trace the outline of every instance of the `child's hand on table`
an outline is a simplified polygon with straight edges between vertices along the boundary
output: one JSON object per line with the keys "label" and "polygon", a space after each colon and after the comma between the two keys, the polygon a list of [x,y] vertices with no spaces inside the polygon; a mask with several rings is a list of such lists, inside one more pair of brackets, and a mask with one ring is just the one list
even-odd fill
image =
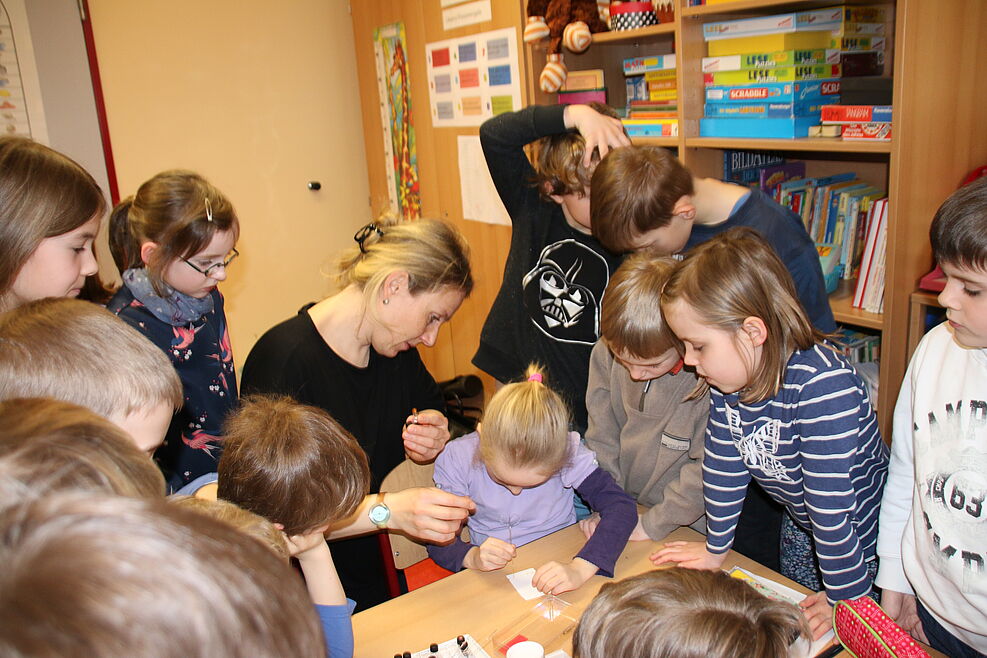
{"label": "child's hand on table", "polygon": [[828,602],[825,592],[818,592],[809,595],[799,603],[799,604],[808,623],[811,631],[813,640],[817,640],[832,628],[832,608]]}
{"label": "child's hand on table", "polygon": [[698,542],[675,541],[664,544],[662,548],[651,555],[650,559],[655,566],[671,563],[683,568],[712,570],[721,568],[727,554],[710,554],[706,549],[705,543]]}
{"label": "child's hand on table", "polygon": [[407,418],[402,435],[406,454],[409,458],[418,463],[427,463],[435,459],[442,450],[450,437],[448,426],[448,419],[439,411],[429,409],[415,412]]}
{"label": "child's hand on table", "polygon": [[547,563],[538,568],[532,578],[532,585],[543,593],[556,595],[579,588],[583,584],[599,571],[597,566],[581,558],[576,557],[568,565],[552,561]]}
{"label": "child's hand on table", "polygon": [[501,569],[514,559],[516,555],[516,547],[512,544],[493,537],[489,537],[479,546],[473,547],[464,558],[464,566],[471,569],[482,571],[491,571]]}

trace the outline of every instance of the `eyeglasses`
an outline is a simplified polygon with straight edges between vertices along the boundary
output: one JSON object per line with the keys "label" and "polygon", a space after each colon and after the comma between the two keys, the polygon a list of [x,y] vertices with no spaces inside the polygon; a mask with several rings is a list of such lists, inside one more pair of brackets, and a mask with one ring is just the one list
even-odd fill
{"label": "eyeglasses", "polygon": [[220,268],[226,269],[239,255],[238,250],[234,248],[224,260],[210,265],[204,269],[202,269],[191,262],[187,259],[182,259],[184,262],[196,271],[207,277],[211,277],[216,270]]}

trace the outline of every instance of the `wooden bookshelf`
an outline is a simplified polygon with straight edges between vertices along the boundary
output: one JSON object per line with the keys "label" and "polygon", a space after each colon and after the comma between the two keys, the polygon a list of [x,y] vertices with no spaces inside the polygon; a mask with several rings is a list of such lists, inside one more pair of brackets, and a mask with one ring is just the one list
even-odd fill
{"label": "wooden bookshelf", "polygon": [[[852,170],[863,180],[887,191],[889,199],[889,226],[884,313],[876,314],[852,308],[852,292],[843,287],[829,299],[839,323],[882,332],[881,388],[877,411],[884,433],[890,438],[891,414],[908,359],[909,296],[920,277],[932,267],[927,228],[936,209],[969,170],[987,161],[987,140],[970,139],[987,123],[987,96],[974,97],[987,70],[984,60],[971,54],[987,25],[987,14],[980,0],[952,0],[948,4],[916,0],[853,0],[843,3],[828,0],[745,0],[688,8],[686,0],[678,0],[676,21],[640,30],[594,35],[594,43],[584,55],[565,54],[568,69],[604,68],[611,106],[620,107],[625,102],[621,61],[628,57],[677,53],[679,138],[635,138],[634,143],[676,148],[680,158],[698,176],[722,177],[722,154],[724,149],[775,150],[788,158],[806,161],[808,175],[817,176]],[[699,120],[703,114],[701,59],[707,54],[701,28],[706,22],[826,7],[836,4],[881,4],[890,8],[895,18],[887,33],[886,74],[893,77],[895,139],[890,142],[848,142],[830,138],[774,139],[708,138],[699,136]],[[531,102],[553,103],[556,99],[537,90],[537,79],[545,58],[537,49],[526,48]]]}
{"label": "wooden bookshelf", "polygon": [[659,146],[669,148],[677,148],[679,145],[679,137],[634,137],[630,139],[636,145]]}

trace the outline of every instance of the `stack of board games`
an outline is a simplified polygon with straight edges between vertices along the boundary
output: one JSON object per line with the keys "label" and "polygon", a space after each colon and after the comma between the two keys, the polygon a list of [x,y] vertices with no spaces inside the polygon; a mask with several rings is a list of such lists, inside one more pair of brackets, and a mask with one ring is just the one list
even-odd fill
{"label": "stack of board games", "polygon": [[584,104],[595,101],[606,105],[606,90],[604,82],[604,71],[600,69],[591,69],[587,70],[569,71],[563,87],[558,93],[558,104]]}
{"label": "stack of board games", "polygon": [[838,43],[834,44],[841,51],[841,63],[844,77],[880,76],[884,73],[886,42],[885,36],[888,31],[889,12],[882,6],[846,6],[844,10],[844,18],[839,35],[834,34],[834,39],[838,39]]}
{"label": "stack of board games", "polygon": [[678,135],[678,104],[676,54],[670,54],[630,58],[623,61],[623,70],[625,77],[627,102],[626,117],[623,121],[628,135],[632,137],[673,137]]}
{"label": "stack of board games", "polygon": [[837,126],[841,133],[842,139],[850,141],[891,141],[892,135],[892,106],[856,105],[835,105],[824,105],[821,110],[821,121],[824,126]]}
{"label": "stack of board games", "polygon": [[833,48],[834,32],[841,30],[844,16],[842,6],[822,9],[705,24],[703,28],[709,55],[701,61],[704,79],[705,112],[700,124],[700,136],[712,137],[791,138],[806,137],[810,127],[819,123],[820,109],[823,104],[837,102],[842,69],[839,50]]}

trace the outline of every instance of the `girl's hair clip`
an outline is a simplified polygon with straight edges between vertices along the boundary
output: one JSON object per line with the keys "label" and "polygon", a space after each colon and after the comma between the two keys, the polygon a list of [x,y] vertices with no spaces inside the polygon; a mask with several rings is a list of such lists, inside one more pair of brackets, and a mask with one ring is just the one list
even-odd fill
{"label": "girl's hair clip", "polygon": [[209,197],[205,197],[204,201],[205,205],[206,218],[208,222],[213,222],[214,220],[213,216],[213,212],[211,204]]}
{"label": "girl's hair clip", "polygon": [[534,381],[539,383],[543,383],[543,377],[541,373],[532,373],[527,379],[527,381]]}
{"label": "girl's hair clip", "polygon": [[375,223],[371,222],[358,230],[354,236],[354,240],[358,243],[361,253],[366,254],[365,242],[372,233],[376,233],[379,238],[383,237],[384,233]]}

